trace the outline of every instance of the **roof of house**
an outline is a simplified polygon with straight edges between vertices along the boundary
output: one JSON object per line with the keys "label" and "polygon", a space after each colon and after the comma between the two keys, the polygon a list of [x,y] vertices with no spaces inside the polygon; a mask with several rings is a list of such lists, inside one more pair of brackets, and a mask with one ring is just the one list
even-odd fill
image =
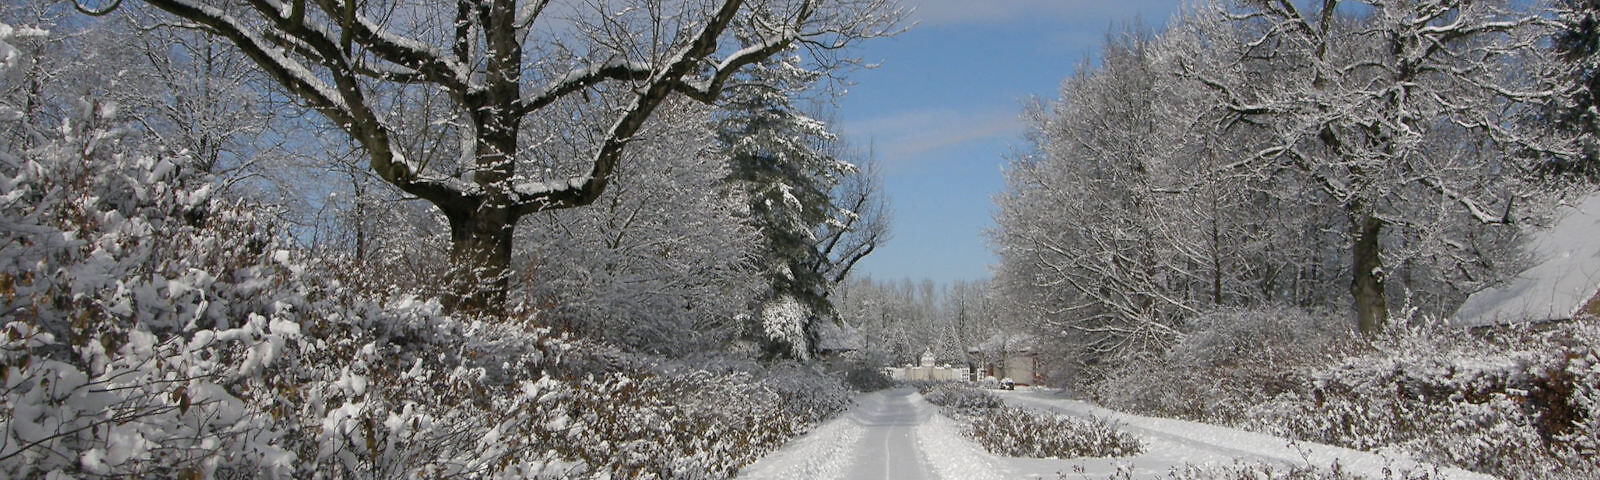
{"label": "roof of house", "polygon": [[1452,318],[1452,324],[1470,327],[1563,320],[1571,319],[1593,301],[1600,286],[1600,194],[1593,194],[1572,206],[1563,207],[1555,224],[1550,228],[1534,232],[1526,247],[1535,265],[1506,283],[1471,294]]}

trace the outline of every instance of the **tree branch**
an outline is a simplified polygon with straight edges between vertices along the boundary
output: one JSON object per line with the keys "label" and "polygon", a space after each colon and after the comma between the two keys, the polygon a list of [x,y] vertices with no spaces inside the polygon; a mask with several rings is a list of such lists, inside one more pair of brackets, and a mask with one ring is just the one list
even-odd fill
{"label": "tree branch", "polygon": [[[329,39],[317,32],[302,28],[287,33],[316,53],[315,59],[329,68],[336,81],[336,85],[330,85],[269,41],[247,27],[236,18],[214,7],[187,0],[146,0],[152,6],[195,23],[219,36],[227,39],[274,80],[361,143],[368,152],[371,168],[382,178],[409,193],[432,200],[458,197],[460,192],[446,183],[418,178],[416,171],[392,149],[388,131],[365,104],[359,86]],[[269,4],[256,0],[254,8],[270,8]]]}
{"label": "tree branch", "polygon": [[[717,40],[732,22],[743,5],[743,0],[725,0],[720,8],[700,31],[691,43],[681,49],[663,69],[651,75],[646,86],[637,91],[633,100],[609,129],[592,162],[593,166],[588,176],[568,180],[563,188],[556,188],[533,192],[519,191],[514,211],[518,216],[552,208],[567,208],[591,204],[604,192],[625,148],[655,110],[675,91],[679,89],[683,78],[693,72],[702,60],[716,51]],[[570,83],[585,81],[586,75],[559,84],[558,88],[573,88]],[[760,58],[751,58],[738,65],[756,62]]]}

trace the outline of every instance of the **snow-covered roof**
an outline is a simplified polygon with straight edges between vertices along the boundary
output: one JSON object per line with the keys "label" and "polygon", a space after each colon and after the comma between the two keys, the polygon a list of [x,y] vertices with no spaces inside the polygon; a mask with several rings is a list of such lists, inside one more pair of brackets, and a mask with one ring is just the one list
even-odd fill
{"label": "snow-covered roof", "polygon": [[1533,233],[1527,247],[1536,265],[1504,284],[1472,294],[1453,316],[1452,323],[1461,326],[1470,327],[1570,319],[1595,296],[1600,285],[1600,225],[1600,194],[1592,194],[1572,207],[1565,207],[1552,228]]}
{"label": "snow-covered roof", "polygon": [[823,320],[817,323],[817,348],[821,351],[847,351],[860,350],[864,344],[864,339],[857,329],[846,324]]}

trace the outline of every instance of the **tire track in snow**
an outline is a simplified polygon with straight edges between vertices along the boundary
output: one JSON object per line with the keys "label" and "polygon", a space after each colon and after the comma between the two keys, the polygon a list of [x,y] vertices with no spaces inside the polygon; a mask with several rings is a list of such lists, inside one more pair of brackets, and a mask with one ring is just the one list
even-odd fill
{"label": "tire track in snow", "polygon": [[907,390],[893,390],[868,394],[851,416],[867,430],[868,441],[855,451],[853,464],[845,478],[865,480],[890,479],[896,480],[903,479],[912,480],[933,478],[916,446],[913,434],[923,421],[913,403],[914,392]]}
{"label": "tire track in snow", "polygon": [[941,415],[910,388],[864,394],[851,412],[830,422],[745,469],[739,479],[791,479],[908,480],[929,479],[980,480],[1006,478],[995,470],[995,457],[965,438],[954,423]]}

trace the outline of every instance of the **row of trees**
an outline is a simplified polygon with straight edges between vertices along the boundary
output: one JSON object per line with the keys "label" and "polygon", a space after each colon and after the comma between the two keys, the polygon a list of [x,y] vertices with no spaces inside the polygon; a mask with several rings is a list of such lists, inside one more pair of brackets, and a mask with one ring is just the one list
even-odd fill
{"label": "row of trees", "polygon": [[867,277],[848,281],[836,294],[839,313],[860,339],[859,351],[871,364],[894,365],[915,362],[926,349],[943,361],[960,361],[968,358],[969,349],[981,346],[992,339],[999,339],[1025,332],[1026,326],[1014,323],[991,292],[986,282],[957,281],[942,286],[927,279],[916,283],[910,280],[882,281]]}
{"label": "row of trees", "polygon": [[1550,195],[1538,173],[1573,162],[1572,131],[1555,128],[1551,117],[1571,96],[1571,70],[1548,47],[1560,28],[1546,7],[1510,2],[1322,2],[1308,7],[1291,1],[1262,0],[1235,4],[1204,2],[1190,6],[1159,34],[1135,27],[1108,36],[1099,65],[1084,65],[1062,85],[1061,100],[1031,110],[1030,148],[1007,166],[1008,189],[999,198],[995,239],[1002,260],[994,283],[1003,298],[1075,347],[1078,361],[1091,365],[1163,350],[1182,337],[1187,320],[1214,307],[1284,304],[1351,312],[1353,329],[1375,333],[1396,316],[1447,315],[1465,295],[1516,271],[1518,225],[1537,220]]}

